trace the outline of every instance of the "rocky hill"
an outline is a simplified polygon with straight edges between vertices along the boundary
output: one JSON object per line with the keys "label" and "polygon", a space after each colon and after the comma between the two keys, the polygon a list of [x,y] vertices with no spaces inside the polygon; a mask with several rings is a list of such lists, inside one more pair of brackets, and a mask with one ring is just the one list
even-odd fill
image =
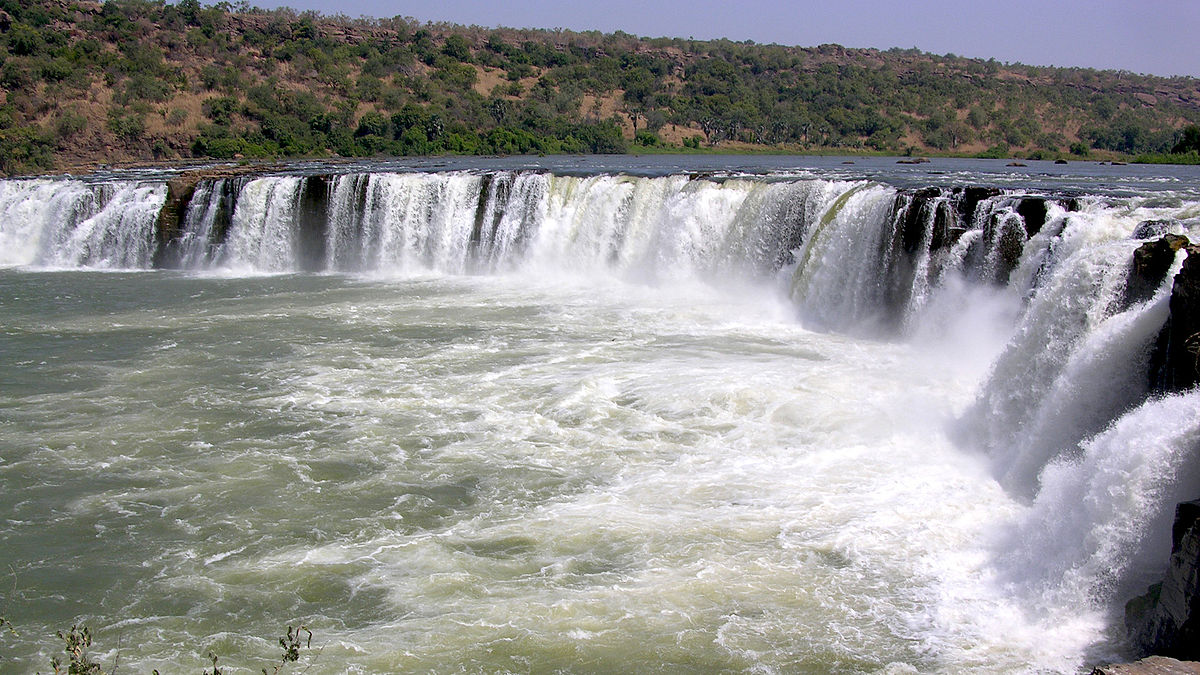
{"label": "rocky hill", "polygon": [[219,4],[209,8],[194,0],[168,5],[160,1],[0,0],[0,170],[19,173],[86,164],[163,159],[453,153],[478,154],[735,150],[831,152],[943,153],[1031,157],[1168,151],[1177,141],[1180,128],[1200,122],[1200,79],[1141,76],[1123,72],[1025,66],[902,50],[847,49],[833,44],[808,48],[583,32],[499,29],[423,23],[411,18],[368,20]]}

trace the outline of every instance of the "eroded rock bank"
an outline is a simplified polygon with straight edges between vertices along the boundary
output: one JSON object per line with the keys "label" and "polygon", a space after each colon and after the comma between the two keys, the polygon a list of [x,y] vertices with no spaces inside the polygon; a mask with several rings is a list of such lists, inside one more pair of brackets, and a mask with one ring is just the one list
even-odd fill
{"label": "eroded rock bank", "polygon": [[[1159,337],[1151,364],[1152,387],[1156,392],[1165,393],[1187,390],[1200,382],[1200,246],[1191,244],[1185,237],[1176,237],[1168,246],[1187,250],[1187,256],[1179,273],[1175,276],[1170,303],[1170,317]],[[1159,242],[1166,240],[1175,235],[1165,235]]]}
{"label": "eroded rock bank", "polygon": [[1200,660],[1200,500],[1181,503],[1177,506],[1173,532],[1172,552],[1167,573],[1162,582],[1152,585],[1146,594],[1133,599],[1126,606],[1126,626],[1132,646],[1141,654],[1154,654],[1189,660]]}
{"label": "eroded rock bank", "polygon": [[[1126,294],[1126,301],[1146,300],[1167,275],[1179,251],[1186,251],[1184,262],[1173,280],[1169,317],[1158,337],[1151,359],[1149,378],[1152,392],[1160,396],[1185,391],[1200,383],[1200,248],[1193,244],[1183,235],[1166,234],[1136,249]],[[1173,528],[1172,551],[1164,580],[1151,586],[1145,594],[1128,602],[1125,609],[1125,623],[1131,648],[1137,656],[1159,655],[1194,661],[1200,660],[1200,500],[1178,504]],[[1160,664],[1123,665],[1126,670],[1096,670],[1105,673],[1149,673],[1200,672],[1200,665],[1188,664],[1196,670],[1162,670]]]}
{"label": "eroded rock bank", "polygon": [[1091,675],[1200,675],[1200,663],[1186,662],[1166,657],[1156,656],[1146,658],[1134,663],[1116,664],[1097,667],[1092,671]]}

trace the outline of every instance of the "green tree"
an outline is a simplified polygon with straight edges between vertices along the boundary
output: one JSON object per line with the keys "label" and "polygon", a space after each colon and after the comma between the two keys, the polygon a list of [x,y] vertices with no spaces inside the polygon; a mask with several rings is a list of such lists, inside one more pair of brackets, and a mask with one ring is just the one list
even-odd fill
{"label": "green tree", "polygon": [[1190,152],[1200,152],[1200,126],[1194,125],[1190,125],[1183,129],[1178,140],[1170,151],[1175,154],[1182,154]]}
{"label": "green tree", "polygon": [[452,34],[446,38],[442,49],[442,53],[460,62],[468,62],[471,58],[471,54],[470,45],[464,37],[458,34]]}

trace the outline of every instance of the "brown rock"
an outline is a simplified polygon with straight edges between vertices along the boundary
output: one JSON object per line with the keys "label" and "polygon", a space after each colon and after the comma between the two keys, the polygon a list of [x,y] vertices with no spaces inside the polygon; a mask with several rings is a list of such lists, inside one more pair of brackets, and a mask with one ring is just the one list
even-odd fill
{"label": "brown rock", "polygon": [[1188,238],[1181,235],[1167,234],[1158,239],[1143,244],[1136,249],[1133,255],[1133,264],[1127,279],[1124,300],[1126,306],[1149,299],[1163,282],[1176,257],[1177,252],[1190,244]]}
{"label": "brown rock", "polygon": [[1166,657],[1154,656],[1132,663],[1098,666],[1092,671],[1092,675],[1200,675],[1200,663],[1194,662],[1186,662]]}
{"label": "brown rock", "polygon": [[181,231],[183,217],[196,187],[199,177],[185,175],[171,179],[167,183],[167,195],[157,221],[157,238],[160,246],[178,237]]}

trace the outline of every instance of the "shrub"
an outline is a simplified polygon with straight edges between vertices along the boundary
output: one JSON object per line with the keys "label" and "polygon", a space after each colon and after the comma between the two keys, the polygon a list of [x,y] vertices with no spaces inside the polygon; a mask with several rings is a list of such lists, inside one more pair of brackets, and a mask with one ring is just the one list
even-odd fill
{"label": "shrub", "polygon": [[1171,149],[1171,153],[1176,154],[1184,154],[1190,152],[1200,152],[1200,126],[1191,125],[1183,129],[1180,138]]}
{"label": "shrub", "polygon": [[54,146],[53,139],[41,132],[39,128],[31,126],[7,128],[0,132],[0,172],[11,174],[52,168],[54,164],[53,150]]}
{"label": "shrub", "polygon": [[442,53],[460,62],[466,62],[470,60],[471,56],[470,48],[465,38],[457,34],[453,34],[447,37],[443,46]]}
{"label": "shrub", "polygon": [[35,55],[44,49],[45,43],[39,31],[27,25],[16,23],[11,26],[8,41],[9,48],[15,55]]}
{"label": "shrub", "polygon": [[656,135],[648,131],[643,130],[637,132],[634,141],[636,145],[647,147],[652,147],[658,145],[659,139]]}
{"label": "shrub", "polygon": [[360,137],[371,135],[382,137],[389,135],[389,123],[387,118],[379,112],[372,111],[364,114],[360,120],[357,128],[355,132],[355,136]]}
{"label": "shrub", "polygon": [[53,124],[53,132],[60,142],[67,140],[81,132],[87,127],[87,120],[84,116],[73,110],[64,110],[59,113]]}
{"label": "shrub", "polygon": [[[77,624],[72,626],[68,632],[57,631],[57,638],[63,642],[63,650],[67,657],[66,668],[64,672],[62,658],[56,655],[51,658],[51,666],[55,674],[80,675],[114,675],[117,671],[117,662],[106,674],[101,664],[93,659],[89,654],[89,650],[93,644],[92,634],[89,627]],[[265,675],[279,675],[289,664],[300,662],[302,649],[311,649],[313,632],[302,624],[297,627],[288,626],[286,635],[277,639],[282,652],[269,672],[265,667],[259,670]],[[218,656],[209,650],[208,656],[212,664],[212,670],[203,670],[204,675],[221,675]],[[7,629],[8,634],[17,635],[13,625],[3,617],[0,617],[0,629]],[[158,671],[153,671],[154,675],[158,675]],[[118,650],[117,661],[120,655]]]}
{"label": "shrub", "polygon": [[1000,159],[1009,157],[1009,146],[1004,143],[997,143],[978,155],[982,158]]}
{"label": "shrub", "polygon": [[108,129],[121,140],[127,143],[134,142],[142,138],[145,132],[145,124],[143,116],[135,112],[122,112],[117,109],[111,109],[108,114]]}
{"label": "shrub", "polygon": [[30,88],[33,84],[33,79],[27,68],[26,68],[17,60],[11,59],[6,61],[0,69],[0,84],[9,90],[20,90]]}
{"label": "shrub", "polygon": [[203,103],[203,113],[216,124],[223,126],[227,126],[231,123],[233,114],[239,111],[240,107],[240,103],[237,99],[230,97],[220,97],[216,98],[210,98]]}

